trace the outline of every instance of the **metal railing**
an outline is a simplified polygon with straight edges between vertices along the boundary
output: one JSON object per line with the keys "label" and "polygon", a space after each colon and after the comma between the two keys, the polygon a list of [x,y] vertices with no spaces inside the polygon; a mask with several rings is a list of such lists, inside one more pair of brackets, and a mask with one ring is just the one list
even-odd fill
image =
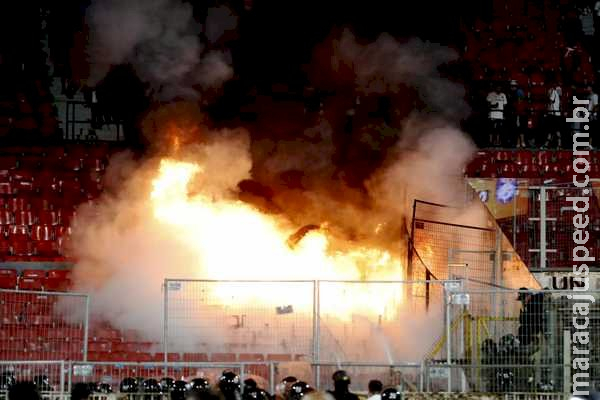
{"label": "metal railing", "polygon": [[0,289],[0,360],[86,360],[89,328],[89,296],[84,294],[52,292],[24,291]]}
{"label": "metal railing", "polygon": [[[316,366],[311,381],[320,387],[321,374],[318,366],[324,362],[334,363],[371,362],[387,365],[395,365],[401,362],[419,363],[426,351],[443,332],[442,306],[444,281],[388,281],[384,282],[344,281],[295,281],[291,282],[259,281],[168,280],[164,283],[164,355],[167,362],[169,352],[198,352],[210,355],[212,361],[214,353],[236,354],[247,353],[250,348],[254,353],[274,355],[281,354],[291,355],[290,361],[307,361]],[[414,337],[414,331],[426,326],[429,330],[428,337]]]}
{"label": "metal railing", "polygon": [[[494,288],[481,290],[471,289],[446,292],[446,333],[442,339],[447,348],[446,357],[431,354],[426,366],[429,371],[424,374],[429,378],[425,385],[426,390],[445,386],[446,391],[505,392],[569,392],[573,383],[571,336],[576,330],[573,325],[573,304],[577,301],[569,298],[582,291],[532,290],[524,291]],[[600,305],[589,302],[589,345],[584,347],[589,350],[589,364],[590,388],[600,383],[600,338],[593,334],[600,329]],[[585,293],[599,300],[600,292],[587,291]]]}

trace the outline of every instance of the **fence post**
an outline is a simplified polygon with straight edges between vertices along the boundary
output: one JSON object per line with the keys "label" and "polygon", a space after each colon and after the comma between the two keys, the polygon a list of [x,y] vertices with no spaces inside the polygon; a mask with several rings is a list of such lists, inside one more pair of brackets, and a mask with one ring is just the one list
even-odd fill
{"label": "fence post", "polygon": [[452,362],[451,355],[451,320],[450,316],[451,302],[451,294],[444,288],[445,297],[444,295],[446,305],[445,309],[446,319],[445,317],[446,333],[446,340],[447,362],[448,374],[447,391],[450,393],[452,390],[452,370],[451,366]]}
{"label": "fence post", "polygon": [[314,373],[315,375],[314,380],[316,388],[320,390],[320,364],[319,366],[320,358],[320,300],[319,290],[320,288],[320,281],[315,280],[313,283],[313,358]]}
{"label": "fence post", "polygon": [[243,393],[244,391],[244,383],[245,377],[244,379],[245,373],[245,365],[244,363],[240,363],[240,374],[239,374],[241,383],[240,381],[241,392]]}
{"label": "fence post", "polygon": [[65,366],[65,362],[61,360],[60,365],[61,370],[60,377],[60,394],[61,396],[64,394],[65,390],[65,372],[66,374]]}
{"label": "fence post", "polygon": [[89,323],[90,301],[90,296],[86,295],[85,315],[84,318],[84,336],[83,341],[84,339],[83,346],[83,361],[87,361],[88,352],[89,330]]}
{"label": "fence post", "polygon": [[572,386],[571,377],[572,379],[571,372],[571,332],[568,330],[564,330],[563,335],[564,335],[563,344],[563,358],[562,362],[563,366],[563,393],[567,394],[571,392],[571,384]]}
{"label": "fence post", "polygon": [[167,344],[168,338],[168,279],[165,279],[163,285],[163,351],[165,367],[168,362],[168,342]]}
{"label": "fence post", "polygon": [[425,360],[422,360],[420,367],[419,382],[419,391],[422,392],[423,392],[424,388],[424,370]]}
{"label": "fence post", "polygon": [[274,362],[272,361],[270,362],[269,363],[269,392],[271,393],[275,393],[275,369]]}
{"label": "fence post", "polygon": [[72,380],[73,366],[72,361],[69,361],[68,363],[67,382],[67,389],[68,393],[70,393],[72,389]]}

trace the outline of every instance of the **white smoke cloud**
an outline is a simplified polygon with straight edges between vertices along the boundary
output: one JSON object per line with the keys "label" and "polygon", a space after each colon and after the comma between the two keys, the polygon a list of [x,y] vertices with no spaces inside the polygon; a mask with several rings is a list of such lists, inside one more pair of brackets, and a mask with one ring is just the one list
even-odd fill
{"label": "white smoke cloud", "polygon": [[416,119],[409,119],[403,129],[400,139],[391,153],[387,165],[376,172],[368,184],[372,197],[385,209],[395,210],[399,215],[404,215],[412,210],[412,204],[415,199],[450,205],[463,206],[465,198],[465,182],[462,174],[465,166],[471,158],[476,148],[471,139],[464,133],[457,129],[444,124],[433,124],[429,121],[420,122]]}
{"label": "white smoke cloud", "polygon": [[[129,152],[114,155],[106,173],[106,191],[93,207],[84,206],[80,207],[73,229],[71,254],[78,260],[74,270],[74,284],[76,290],[90,293],[93,319],[108,321],[120,329],[132,329],[141,333],[145,338],[158,341],[161,337],[162,327],[162,297],[160,291],[164,278],[199,278],[197,255],[190,247],[188,242],[170,226],[155,220],[150,205],[151,179],[155,176],[159,159],[150,159],[142,162],[133,160]],[[209,173],[202,175],[201,184],[205,193],[217,198],[227,196],[227,192],[233,190],[239,181],[248,177],[251,164],[248,151],[248,138],[242,134],[225,131],[218,134],[205,145],[191,148],[182,155],[182,159],[201,163]]]}
{"label": "white smoke cloud", "polygon": [[[231,77],[232,71],[224,56],[216,51],[207,52],[206,47],[200,40],[201,27],[194,21],[191,5],[177,0],[96,0],[88,11],[88,23],[90,27],[89,50],[91,69],[90,83],[95,84],[107,73],[110,66],[125,63],[131,63],[142,81],[149,83],[158,99],[167,100],[176,97],[192,98],[197,97],[196,87],[205,88],[219,85]],[[210,11],[207,23],[209,38],[218,39],[224,31],[234,29],[237,20],[225,6]]]}

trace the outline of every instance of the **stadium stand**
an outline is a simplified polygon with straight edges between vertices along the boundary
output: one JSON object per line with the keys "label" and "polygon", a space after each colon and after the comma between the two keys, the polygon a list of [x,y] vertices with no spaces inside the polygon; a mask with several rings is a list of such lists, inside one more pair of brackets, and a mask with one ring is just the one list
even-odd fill
{"label": "stadium stand", "polygon": [[63,148],[3,148],[0,157],[0,260],[9,261],[65,261],[64,245],[70,233],[69,227],[77,206],[83,202],[94,200],[102,191],[102,176],[109,154],[109,146],[90,146],[70,145],[65,152]]}
{"label": "stadium stand", "polygon": [[[523,94],[523,100],[509,105],[510,110],[506,109],[504,121],[505,135],[503,146],[516,146],[518,133],[523,134],[529,144],[536,143],[533,147],[547,145],[548,123],[548,93],[552,87],[558,85],[561,89],[561,110],[566,111],[570,97],[587,98],[586,87],[595,85],[597,79],[594,64],[595,50],[590,40],[586,40],[579,21],[580,15],[583,11],[573,4],[546,1],[537,3],[510,0],[493,2],[494,7],[490,22],[480,16],[463,26],[464,46],[462,56],[466,69],[465,80],[473,112],[472,119],[474,126],[468,129],[480,146],[494,145],[481,133],[489,130],[487,118],[489,107],[484,100],[492,85],[499,85],[507,94],[509,82],[513,82]],[[506,115],[507,111],[523,118],[520,123]],[[509,168],[504,172],[510,174],[514,171]],[[564,126],[560,130],[568,132],[568,127]]]}
{"label": "stadium stand", "polygon": [[[549,254],[549,268],[571,268],[570,258],[574,244],[570,238],[572,234],[572,217],[566,197],[570,195],[577,195],[568,185],[572,180],[573,153],[567,150],[545,151],[515,150],[479,150],[464,172],[468,178],[496,179],[503,178],[518,178],[526,182],[530,186],[535,186],[545,182],[551,185],[565,186],[562,190],[548,192],[547,218],[557,218],[548,222],[548,248],[557,250]],[[537,254],[528,251],[539,246],[539,235],[538,222],[529,217],[539,217],[538,205],[532,200],[525,214],[516,213],[512,216],[498,219],[497,222],[511,242],[522,260],[531,268],[535,268]],[[600,239],[600,204],[597,200],[590,202],[589,216],[591,221],[590,235],[593,242],[592,251],[596,259],[600,257],[599,245]],[[590,178],[600,178],[600,153],[592,150],[588,158],[590,162]],[[597,195],[592,190],[594,198]]]}
{"label": "stadium stand", "polygon": [[[552,179],[556,182],[569,182],[573,179],[570,173],[573,161],[572,151],[564,150],[533,151],[529,150],[479,150],[466,168],[465,172],[467,177],[494,178],[500,177],[509,178],[526,178],[538,181]],[[600,152],[592,151],[589,156],[590,166],[590,178],[600,178]]]}

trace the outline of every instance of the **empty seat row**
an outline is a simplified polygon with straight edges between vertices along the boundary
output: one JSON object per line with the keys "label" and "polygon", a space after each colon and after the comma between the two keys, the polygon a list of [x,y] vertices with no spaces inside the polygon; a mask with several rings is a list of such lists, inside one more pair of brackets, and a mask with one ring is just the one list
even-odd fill
{"label": "empty seat row", "polygon": [[[508,151],[484,151],[478,152],[474,159],[465,167],[465,174],[470,177],[488,177],[493,178],[497,177],[552,178],[559,178],[562,176],[570,175],[573,165],[573,153],[568,151],[558,151],[554,152]],[[596,178],[600,177],[600,155],[593,151],[586,159],[590,164],[588,173],[591,177]]]}
{"label": "empty seat row", "polygon": [[19,274],[16,270],[4,268],[0,270],[0,289],[7,289],[31,290],[42,291],[66,291],[70,286],[70,271],[66,270],[52,270],[48,271],[40,270],[24,270]]}
{"label": "empty seat row", "polygon": [[0,225],[5,226],[11,225],[24,226],[29,226],[29,227],[37,225],[50,227],[51,228],[59,225],[68,226],[75,213],[73,209],[43,210],[34,209],[32,210],[18,210],[12,211],[9,209],[4,209],[0,208]]}
{"label": "empty seat row", "polygon": [[[557,179],[564,178],[571,182],[572,178],[572,164],[567,164],[551,163],[544,166],[539,166],[535,164],[522,166],[514,163],[506,163],[502,165],[492,164],[484,164],[480,166],[466,169],[466,175],[470,177],[495,178],[530,178]],[[600,178],[600,165],[596,164],[590,166],[588,173],[591,178]]]}

